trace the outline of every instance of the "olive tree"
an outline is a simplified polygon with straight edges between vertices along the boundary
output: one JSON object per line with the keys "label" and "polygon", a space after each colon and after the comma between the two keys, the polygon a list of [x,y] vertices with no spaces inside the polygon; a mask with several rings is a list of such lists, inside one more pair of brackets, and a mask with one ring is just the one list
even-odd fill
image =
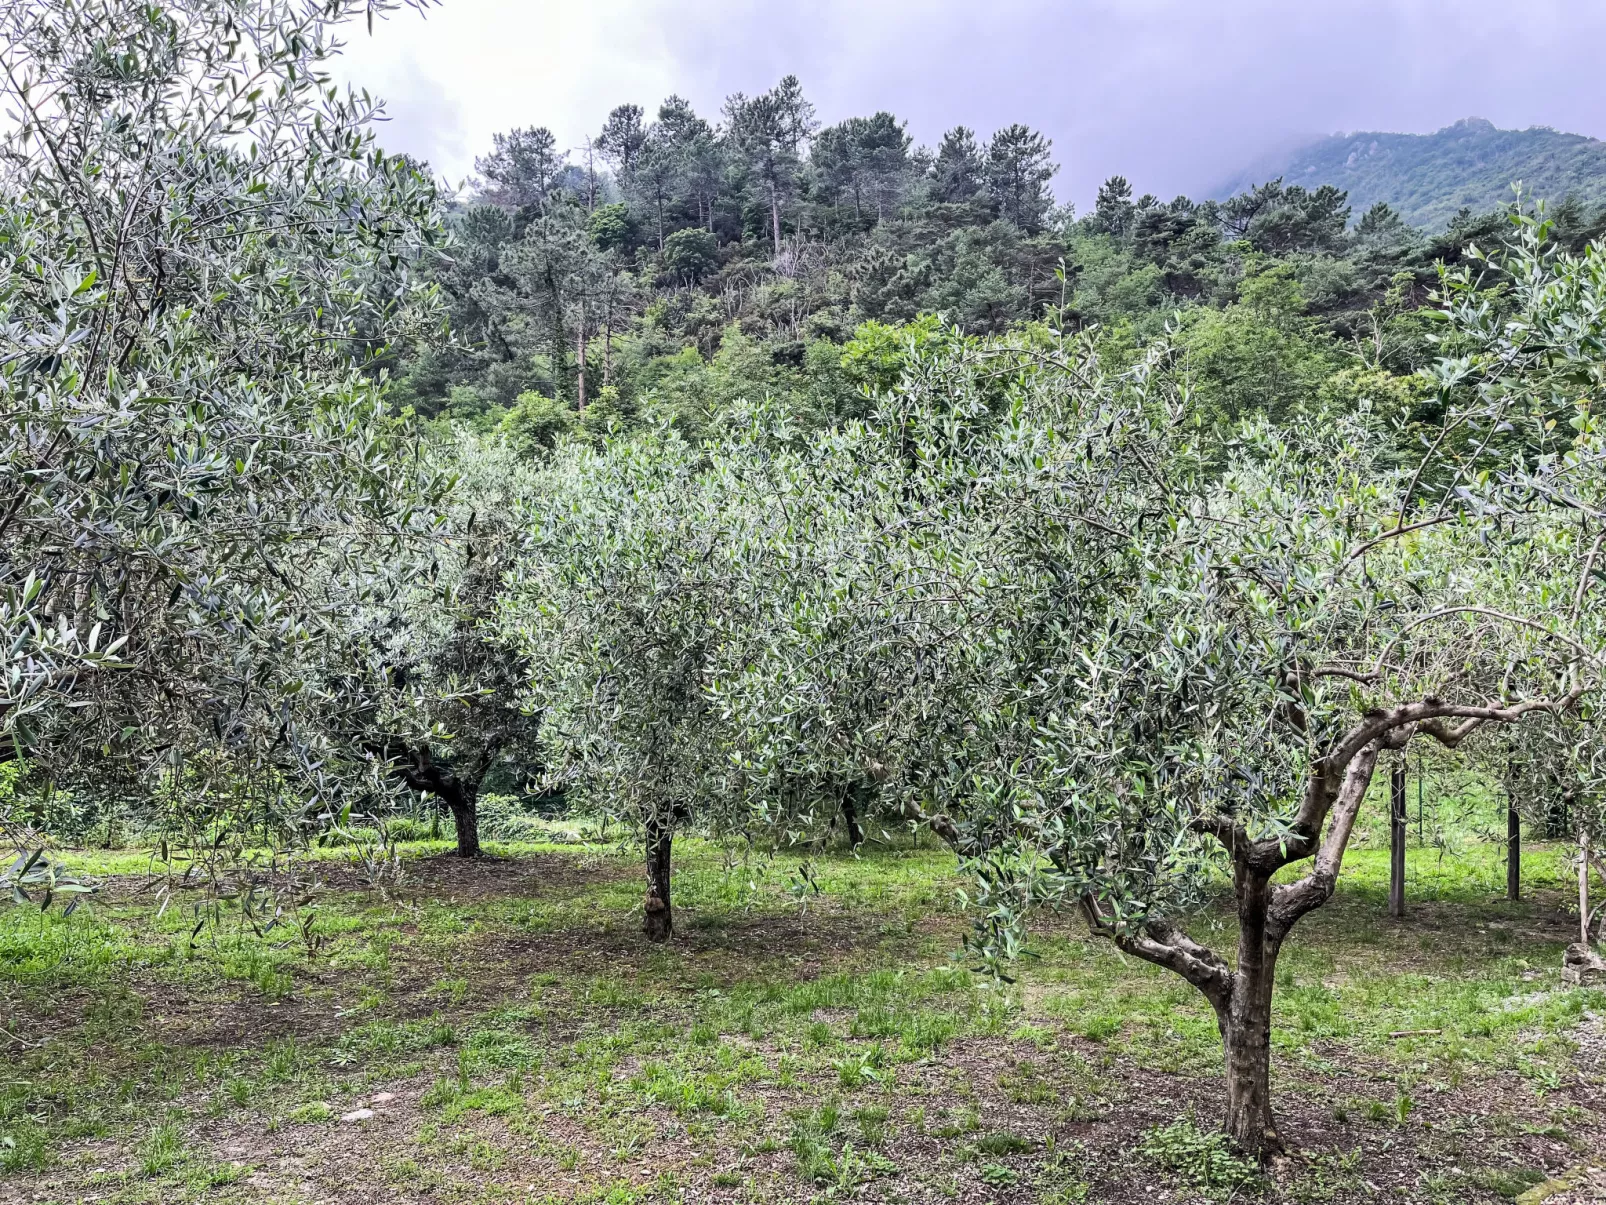
{"label": "olive tree", "polygon": [[[1396,468],[1392,439],[1361,414],[1291,435],[1251,425],[1223,453],[1203,437],[1186,384],[1157,355],[1119,384],[1101,379],[1091,358],[1067,362],[1058,385],[1044,381],[1034,405],[1047,442],[1023,447],[1018,479],[1038,482],[1019,496],[1012,538],[1041,573],[1020,579],[1000,560],[1003,607],[986,638],[1015,665],[974,718],[987,735],[982,760],[966,766],[958,814],[984,884],[983,953],[1008,954],[1023,910],[1044,900],[1077,906],[1097,935],[1192,982],[1212,1005],[1225,1041],[1228,1133],[1247,1151],[1277,1147],[1269,1089],[1271,1007],[1278,954],[1297,922],[1332,898],[1353,827],[1379,762],[1420,738],[1455,747],[1479,730],[1567,710],[1598,688],[1603,640],[1600,608],[1589,592],[1602,539],[1601,444],[1585,399],[1558,428],[1548,384],[1589,341],[1602,267],[1595,252],[1580,262],[1547,262],[1535,243],[1515,252],[1513,310],[1500,317],[1467,280],[1448,280],[1446,309],[1468,354],[1435,367],[1446,419],[1416,464]],[[1233,959],[1188,937],[1185,919],[1223,878],[1231,883],[1239,934]]]}
{"label": "olive tree", "polygon": [[673,934],[671,859],[674,833],[695,820],[717,828],[739,810],[741,793],[726,756],[725,726],[707,691],[742,638],[735,602],[750,595],[736,587],[758,545],[744,540],[742,526],[764,522],[769,500],[754,476],[734,471],[717,449],[705,454],[666,428],[607,440],[600,446],[562,444],[550,464],[540,509],[528,517],[530,536],[511,590],[506,616],[531,662],[532,693],[542,707],[542,742],[554,770],[585,789],[591,805],[633,827],[645,844],[647,882],[644,930],[650,940],[665,941]]}
{"label": "olive tree", "polygon": [[764,570],[746,575],[743,587],[771,597],[752,604],[751,651],[732,675],[709,686],[715,702],[734,719],[733,755],[754,798],[755,815],[792,834],[825,816],[840,814],[853,845],[871,820],[925,823],[951,843],[957,834],[941,808],[941,786],[965,758],[982,683],[1006,664],[990,654],[982,619],[998,620],[995,568],[1012,553],[1008,530],[1015,503],[1027,487],[1017,474],[1012,439],[1030,439],[999,380],[1014,380],[1026,364],[1015,347],[994,347],[953,339],[941,356],[914,357],[901,385],[879,396],[869,416],[807,440],[789,469],[788,487],[800,500],[789,512],[785,540],[772,540]]}
{"label": "olive tree", "polygon": [[331,582],[371,579],[395,546],[418,535],[437,485],[419,474],[407,430],[387,417],[374,357],[395,335],[435,324],[433,294],[415,269],[441,231],[434,185],[405,161],[382,154],[369,131],[374,102],[336,90],[327,71],[338,25],[392,7],[380,0],[176,0],[172,4],[19,0],[0,11],[0,89],[10,114],[0,131],[0,606],[0,757],[24,756],[50,776],[107,756],[171,763],[198,746],[301,775],[318,808],[347,785],[328,776],[315,727],[307,728],[308,658],[340,629],[352,592]]}
{"label": "olive tree", "polygon": [[505,578],[515,566],[524,535],[520,517],[540,509],[540,470],[504,442],[492,443],[464,432],[432,452],[453,482],[450,497],[440,507],[427,561],[381,605],[363,610],[365,664],[338,679],[348,740],[386,762],[409,790],[434,797],[452,816],[459,857],[480,855],[478,800],[487,774],[503,760],[533,760],[539,711],[526,703],[530,666],[501,620]]}
{"label": "olive tree", "polygon": [[[979,951],[997,966],[1018,950],[1021,917],[1036,903],[1075,906],[1099,936],[1194,983],[1215,1010],[1226,1054],[1227,1130],[1248,1151],[1277,1146],[1270,1096],[1271,1007],[1278,953],[1299,920],[1333,897],[1348,842],[1379,762],[1423,738],[1456,749],[1475,733],[1573,709],[1598,689],[1602,614],[1591,590],[1603,541],[1600,442],[1589,410],[1602,264],[1548,258],[1540,226],[1520,225],[1505,271],[1516,286],[1498,311],[1471,279],[1446,278],[1445,306],[1460,354],[1435,366],[1442,425],[1402,468],[1396,436],[1363,411],[1292,433],[1250,423],[1225,442],[1204,421],[1184,372],[1162,343],[1129,372],[1106,372],[1092,342],[1020,337],[913,370],[862,427],[825,440],[804,478],[813,541],[771,622],[754,626],[756,655],[711,689],[743,721],[739,747],[773,774],[873,760],[895,747],[911,802],[932,814],[981,879]],[[1234,958],[1188,936],[1187,918],[1229,883],[1239,926]],[[1559,382],[1572,391],[1557,422]]]}
{"label": "olive tree", "polygon": [[1596,707],[1587,703],[1530,724],[1519,742],[1487,741],[1481,751],[1490,775],[1504,778],[1515,810],[1538,830],[1552,836],[1567,835],[1572,845],[1579,900],[1579,941],[1568,953],[1569,961],[1588,962],[1593,944],[1606,944],[1606,907],[1592,900],[1591,880],[1596,877],[1606,884],[1606,747]]}

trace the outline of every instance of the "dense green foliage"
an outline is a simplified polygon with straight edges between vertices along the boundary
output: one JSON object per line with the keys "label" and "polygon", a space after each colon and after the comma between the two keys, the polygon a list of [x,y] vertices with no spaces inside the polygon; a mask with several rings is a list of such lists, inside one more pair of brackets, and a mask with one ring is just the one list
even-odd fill
{"label": "dense green foliage", "polygon": [[[572,164],[546,129],[511,131],[480,162],[481,179],[452,213],[456,243],[435,272],[451,307],[452,343],[406,347],[393,362],[396,403],[504,432],[525,446],[550,445],[560,433],[670,420],[695,443],[738,398],[777,397],[804,426],[825,425],[866,414],[864,393],[896,383],[904,358],[902,328],[983,336],[1051,318],[1072,330],[1098,325],[1106,360],[1127,363],[1171,322],[1196,366],[1196,385],[1224,418],[1356,405],[1363,398],[1396,415],[1418,400],[1408,377],[1436,354],[1417,311],[1436,282],[1435,263],[1459,264],[1471,245],[1500,238],[1509,189],[1428,236],[1387,204],[1358,205],[1340,190],[1268,182],[1219,202],[1139,196],[1120,176],[1106,182],[1091,213],[1053,205],[1051,146],[1037,132],[1015,124],[982,141],[963,126],[947,132],[936,149],[913,146],[900,121],[884,112],[820,129],[795,79],[758,98],[732,97],[715,125],[672,96],[651,121],[633,105],[615,110],[583,165]],[[1556,214],[1556,238],[1577,249],[1595,229],[1576,205]]]}
{"label": "dense green foliage", "polygon": [[1380,203],[1391,205],[1409,224],[1437,231],[1446,228],[1464,210],[1481,212],[1510,202],[1512,183],[1521,182],[1529,195],[1558,205],[1569,199],[1594,212],[1606,199],[1606,142],[1545,127],[1503,131],[1481,118],[1467,118],[1429,135],[1365,132],[1334,135],[1290,153],[1264,159],[1226,183],[1215,195],[1225,198],[1272,177],[1313,189],[1325,184],[1347,191],[1358,212]]}
{"label": "dense green foliage", "polygon": [[[1344,191],[1269,182],[1220,202],[1160,201],[1113,177],[1082,219],[1052,205],[1050,145],[1021,124],[917,150],[889,113],[820,128],[796,78],[726,102],[717,128],[671,97],[651,123],[632,105],[612,112],[581,171],[541,128],[499,136],[446,241],[426,173],[372,145],[367,102],[327,88],[328,29],[349,7],[302,0],[193,4],[180,18],[130,2],[86,8],[24,5],[11,10],[10,94],[26,115],[6,136],[0,397],[10,434],[0,514],[6,834],[23,852],[4,880],[26,900],[58,791],[123,799],[151,831],[215,874],[197,926],[232,902],[248,926],[280,923],[278,850],[339,841],[374,878],[399,870],[389,823],[411,791],[452,810],[461,857],[479,854],[477,800],[496,773],[623,826],[646,860],[645,935],[669,941],[675,837],[714,836],[766,851],[876,826],[930,828],[977,882],[975,954],[1006,975],[1037,906],[1065,906],[1125,952],[1180,975],[1209,1001],[1225,1045],[1229,1136],[1252,1155],[1278,1147],[1270,1100],[1272,999],[1284,939],[1331,896],[1379,764],[1429,740],[1449,750],[1542,717],[1588,754],[1606,669],[1600,555],[1606,542],[1606,447],[1597,421],[1606,333],[1606,256],[1578,215],[1468,214],[1431,239],[1379,204],[1354,224]],[[1187,931],[1228,882],[1238,911],[1232,961]],[[1574,793],[1599,797],[1598,757],[1548,757]],[[1572,807],[1585,887],[1600,810]]]}

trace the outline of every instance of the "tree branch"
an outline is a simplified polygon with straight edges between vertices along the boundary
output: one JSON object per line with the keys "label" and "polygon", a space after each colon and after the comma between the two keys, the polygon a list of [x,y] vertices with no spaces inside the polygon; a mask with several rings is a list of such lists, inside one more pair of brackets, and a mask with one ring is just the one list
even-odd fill
{"label": "tree branch", "polygon": [[957,853],[960,853],[961,836],[954,822],[944,814],[928,814],[911,798],[904,803],[905,814],[917,823],[924,824]]}
{"label": "tree branch", "polygon": [[1110,940],[1123,951],[1176,973],[1200,990],[1219,1013],[1230,1004],[1235,974],[1224,959],[1213,951],[1195,942],[1179,929],[1165,921],[1156,919],[1146,922],[1141,931],[1134,933],[1119,930],[1105,918],[1095,897],[1085,893],[1079,902],[1093,932]]}
{"label": "tree branch", "polygon": [[1327,832],[1317,852],[1311,871],[1295,883],[1274,887],[1268,918],[1268,937],[1278,944],[1302,916],[1326,903],[1334,892],[1353,827],[1370,784],[1381,749],[1379,742],[1365,747],[1350,763],[1331,814]]}

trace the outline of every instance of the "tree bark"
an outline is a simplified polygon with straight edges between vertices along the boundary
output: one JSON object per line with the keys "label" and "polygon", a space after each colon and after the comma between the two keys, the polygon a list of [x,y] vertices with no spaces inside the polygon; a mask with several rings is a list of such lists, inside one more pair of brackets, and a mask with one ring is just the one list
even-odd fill
{"label": "tree bark", "polygon": [[[1513,723],[1532,711],[1567,706],[1577,695],[1530,701],[1504,708],[1451,704],[1433,698],[1365,713],[1356,725],[1311,765],[1302,801],[1288,832],[1254,839],[1233,817],[1206,813],[1192,821],[1193,831],[1215,837],[1233,861],[1239,928],[1237,967],[1160,917],[1151,919],[1138,928],[1108,912],[1096,892],[1086,892],[1079,901],[1093,931],[1114,941],[1121,950],[1178,974],[1199,989],[1213,1005],[1224,1046],[1227,1098],[1226,1131],[1241,1151],[1261,1157],[1283,1149],[1271,1112],[1269,1087],[1271,1011],[1276,961],[1283,941],[1302,917],[1326,904],[1334,894],[1353,827],[1382,752],[1402,750],[1417,735],[1428,735],[1450,749],[1484,725]],[[1400,775],[1391,799],[1391,824],[1403,855],[1404,785]],[[1298,881],[1272,886],[1272,877],[1289,864],[1313,858],[1309,871]],[[1587,880],[1580,879],[1581,910],[1587,915]],[[1295,707],[1291,714],[1296,727],[1305,732],[1304,714]],[[926,819],[916,806],[910,814]]]}
{"label": "tree bark", "polygon": [[[435,796],[453,815],[458,857],[473,858],[481,854],[477,822],[477,795],[485,775],[494,760],[496,749],[494,744],[459,772],[454,772],[435,762],[427,746],[405,751],[396,765],[396,772],[410,789]],[[432,824],[432,835],[438,830]]]}
{"label": "tree bark", "polygon": [[673,826],[670,820],[654,818],[648,825],[646,847],[647,888],[644,911],[644,933],[648,940],[660,943],[668,941],[673,933],[673,922],[671,888],[671,861]]}
{"label": "tree bark", "polygon": [[856,848],[866,840],[859,817],[860,813],[859,802],[868,796],[868,788],[862,783],[855,783],[842,792],[840,798],[840,808],[843,821],[851,846]]}
{"label": "tree bark", "polygon": [[479,856],[481,851],[477,823],[477,789],[461,788],[445,798],[453,817],[457,843],[456,854],[461,858],[474,858]]}
{"label": "tree bark", "polygon": [[586,333],[586,314],[582,305],[577,342],[577,413],[583,414],[586,407],[586,352],[587,348]]}
{"label": "tree bark", "polygon": [[1581,831],[1579,835],[1580,856],[1579,879],[1579,899],[1581,934],[1580,940],[1587,948],[1590,943],[1590,922],[1591,918],[1589,882],[1590,858],[1590,841],[1587,832]]}
{"label": "tree bark", "polygon": [[1269,1082],[1271,1014],[1275,967],[1281,942],[1270,932],[1269,915],[1272,893],[1268,876],[1243,867],[1234,875],[1240,926],[1237,966],[1232,976],[1230,992],[1217,1007],[1219,1027],[1224,1043],[1227,1108],[1224,1129],[1243,1152],[1259,1157],[1282,1149],[1271,1111]]}
{"label": "tree bark", "polygon": [[775,184],[771,181],[770,190],[771,200],[773,247],[775,257],[779,258],[781,238],[781,226],[779,212],[779,202],[778,189]]}

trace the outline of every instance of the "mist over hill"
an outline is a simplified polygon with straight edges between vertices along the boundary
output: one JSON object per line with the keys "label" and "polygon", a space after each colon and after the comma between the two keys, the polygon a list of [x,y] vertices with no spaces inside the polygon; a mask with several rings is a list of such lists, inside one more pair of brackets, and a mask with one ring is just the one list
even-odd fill
{"label": "mist over hill", "polygon": [[1359,215],[1377,201],[1389,203],[1412,225],[1441,230],[1463,207],[1482,212],[1512,199],[1511,184],[1520,180],[1531,195],[1558,202],[1571,194],[1586,202],[1606,201],[1606,142],[1545,127],[1503,131],[1484,119],[1472,117],[1430,134],[1367,132],[1331,136],[1294,151],[1267,156],[1214,189],[1212,195],[1221,200],[1274,177],[1312,189],[1326,183],[1348,191],[1353,213]]}

